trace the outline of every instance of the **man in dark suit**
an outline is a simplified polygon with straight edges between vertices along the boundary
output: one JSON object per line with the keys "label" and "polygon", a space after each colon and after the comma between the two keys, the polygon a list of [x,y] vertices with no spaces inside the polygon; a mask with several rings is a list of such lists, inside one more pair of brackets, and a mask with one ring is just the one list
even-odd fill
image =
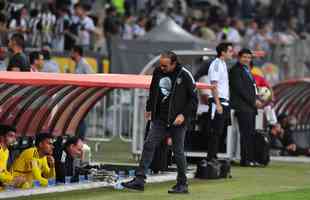
{"label": "man in dark suit", "polygon": [[258,100],[256,98],[256,87],[255,80],[252,75],[250,69],[250,64],[252,57],[252,52],[248,49],[242,49],[239,53],[239,59],[237,63],[232,67],[229,73],[229,80],[231,99],[231,106],[235,111],[235,115],[238,121],[240,133],[241,157],[240,166],[254,166],[259,165],[255,162],[254,155],[254,145],[255,123],[255,117],[257,113],[257,109],[263,104]]}

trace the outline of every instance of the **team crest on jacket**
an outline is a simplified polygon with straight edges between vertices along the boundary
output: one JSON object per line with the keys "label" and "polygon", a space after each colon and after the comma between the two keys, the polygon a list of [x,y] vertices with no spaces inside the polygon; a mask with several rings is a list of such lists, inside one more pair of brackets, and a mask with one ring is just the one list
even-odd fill
{"label": "team crest on jacket", "polygon": [[182,82],[182,78],[177,78],[176,82],[177,80],[177,84],[181,84]]}

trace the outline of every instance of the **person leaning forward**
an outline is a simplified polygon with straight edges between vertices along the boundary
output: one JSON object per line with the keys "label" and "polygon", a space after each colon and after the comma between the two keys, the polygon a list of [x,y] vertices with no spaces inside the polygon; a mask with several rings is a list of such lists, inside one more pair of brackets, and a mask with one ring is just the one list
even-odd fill
{"label": "person leaning forward", "polygon": [[186,174],[186,161],[184,153],[184,145],[185,135],[187,128],[187,124],[192,116],[196,113],[198,101],[197,92],[195,86],[195,82],[191,73],[178,62],[177,56],[174,52],[168,51],[160,54],[160,66],[154,70],[149,93],[149,98],[147,102],[145,114],[146,118],[151,118],[151,127],[148,135],[145,141],[139,166],[136,172],[136,176],[132,181],[121,183],[126,188],[138,190],[144,190],[144,186],[146,177],[145,173],[151,164],[156,146],[169,134],[171,135],[173,147],[173,152],[175,157],[177,168],[177,183],[167,192],[172,193],[188,193],[188,186]]}
{"label": "person leaning forward", "polygon": [[74,160],[82,157],[83,149],[82,151],[83,146],[83,142],[82,139],[81,139],[76,136],[73,136],[68,138],[64,145],[64,147],[59,147],[54,149],[54,153],[53,153],[55,160],[56,179],[56,183],[64,183],[66,182],[65,177],[67,176],[71,177],[70,183],[71,182],[76,182],[79,180],[78,177],[79,173],[76,170],[74,164]]}
{"label": "person leaning forward", "polygon": [[41,133],[36,136],[35,147],[24,150],[13,163],[13,172],[14,176],[21,176],[25,177],[27,181],[23,184],[18,187],[27,188],[32,187],[32,181],[37,180],[41,186],[48,186],[48,178],[55,178],[55,162],[53,156],[52,158],[53,150],[52,135],[45,133]]}
{"label": "person leaning forward", "polygon": [[15,176],[14,178],[12,173],[8,168],[9,150],[9,146],[16,142],[16,129],[8,125],[0,124],[0,191],[5,186],[14,186],[14,187],[24,183],[27,180],[22,176]]}

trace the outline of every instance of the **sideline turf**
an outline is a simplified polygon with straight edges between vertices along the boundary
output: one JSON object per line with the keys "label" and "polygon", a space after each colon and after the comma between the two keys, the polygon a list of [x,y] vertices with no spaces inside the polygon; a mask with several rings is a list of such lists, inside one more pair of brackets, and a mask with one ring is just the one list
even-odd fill
{"label": "sideline turf", "polygon": [[[124,190],[119,191],[109,188],[65,193],[34,196],[26,198],[18,198],[18,200],[106,200],[137,200],[160,200],[169,199],[173,200],[177,199],[200,200],[204,200],[208,199],[217,200],[231,199],[238,200],[276,200],[280,199],[287,200],[310,200],[310,189],[305,189],[310,187],[310,171],[309,164],[303,163],[283,163],[277,162],[266,168],[249,168],[233,167],[232,175],[234,175],[232,179],[208,181],[200,180],[190,180],[190,195],[180,195],[176,196],[167,194],[167,189],[175,183],[171,182],[158,184],[147,184],[145,192],[135,192]],[[285,193],[277,193],[279,192],[287,192]]]}
{"label": "sideline turf", "polygon": [[235,200],[281,200],[309,200],[310,198],[310,188],[306,189],[302,189],[294,191],[286,192],[270,193],[272,194],[256,195],[247,197],[232,199]]}

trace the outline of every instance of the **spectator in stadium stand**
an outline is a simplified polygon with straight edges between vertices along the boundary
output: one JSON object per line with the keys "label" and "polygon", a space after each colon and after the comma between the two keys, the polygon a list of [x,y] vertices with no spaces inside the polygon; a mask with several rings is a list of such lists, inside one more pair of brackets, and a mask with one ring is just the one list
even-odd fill
{"label": "spectator in stadium stand", "polygon": [[217,54],[217,58],[211,62],[208,72],[208,78],[211,84],[215,89],[211,93],[209,100],[208,98],[209,107],[208,118],[209,116],[210,134],[209,134],[207,161],[216,161],[219,148],[220,139],[226,129],[226,126],[230,124],[230,107],[229,103],[230,99],[229,90],[228,69],[226,63],[226,61],[232,58],[233,52],[233,48],[232,43],[223,42],[219,44],[216,48]]}
{"label": "spectator in stadium stand", "polygon": [[51,134],[47,133],[41,133],[37,135],[36,134],[35,147],[29,148],[23,151],[13,163],[13,166],[12,166],[14,177],[18,176],[22,176],[26,178],[26,182],[18,187],[25,188],[31,188],[33,181],[38,181],[41,186],[48,186],[48,178],[55,178],[55,162],[53,156],[52,157],[53,151],[53,138]]}
{"label": "spectator in stadium stand", "polygon": [[12,56],[9,60],[9,65],[8,63],[7,71],[30,71],[30,65],[27,57],[24,52],[24,43],[25,43],[23,35],[19,33],[14,33],[16,34],[13,34],[9,41],[9,42],[8,46],[13,55]]}
{"label": "spectator in stadium stand", "polygon": [[254,167],[260,165],[254,161],[254,151],[255,153],[254,145],[255,123],[255,119],[257,112],[257,108],[261,108],[262,104],[259,100],[256,99],[256,92],[257,90],[255,80],[252,75],[250,71],[250,64],[252,57],[252,52],[248,49],[242,49],[239,53],[239,59],[237,63],[232,67],[229,73],[229,80],[231,99],[231,106],[235,111],[235,115],[237,119],[239,126],[240,134],[241,158],[240,165],[245,166]]}
{"label": "spectator in stadium stand", "polygon": [[[271,144],[271,148],[281,150],[281,151],[280,155],[287,156],[287,155],[294,156],[303,155],[310,156],[310,148],[302,148],[298,146],[295,143],[292,137],[292,133],[290,129],[283,129],[279,123],[275,123],[277,124],[272,125],[270,130]],[[281,121],[282,120],[280,116],[279,121]]]}
{"label": "spectator in stadium stand", "polygon": [[140,16],[137,21],[137,22],[133,27],[133,34],[134,38],[139,38],[145,35],[146,33],[146,28],[147,18],[144,16]]}
{"label": "spectator in stadium stand", "polygon": [[65,49],[65,43],[67,39],[68,36],[65,33],[69,31],[68,29],[70,24],[70,20],[69,13],[68,9],[66,7],[62,7],[56,10],[58,15],[56,22],[55,29],[55,36],[53,46],[55,51],[64,51]]}
{"label": "spectator in stadium stand", "polygon": [[9,34],[11,38],[12,34],[17,33],[18,33],[22,34],[26,42],[27,40],[28,42],[27,30],[28,32],[28,11],[26,7],[23,7],[11,13],[12,15],[10,21],[8,25],[10,33]]}
{"label": "spectator in stadium stand", "polygon": [[39,10],[35,9],[34,9],[30,11],[30,16],[28,24],[29,33],[31,34],[28,34],[29,38],[30,44],[32,47],[37,47],[41,45],[41,35],[40,30],[42,26],[41,24],[41,20],[39,16]]}
{"label": "spectator in stadium stand", "polygon": [[44,63],[44,59],[43,55],[39,52],[38,51],[34,51],[29,54],[29,58],[31,70],[31,72],[39,72],[42,68]]}
{"label": "spectator in stadium stand", "polygon": [[60,71],[59,67],[57,63],[51,59],[51,55],[50,50],[48,47],[44,47],[46,48],[43,48],[41,52],[44,58],[44,62],[43,67],[41,71],[44,72],[55,73],[59,73]]}
{"label": "spectator in stadium stand", "polygon": [[117,13],[115,7],[111,6],[112,7],[107,8],[106,12],[106,16],[103,23],[104,33],[105,39],[106,39],[108,54],[109,58],[111,55],[111,46],[112,38],[119,35],[120,34],[121,24],[121,23],[118,17],[117,18]]}
{"label": "spectator in stadium stand", "polygon": [[84,51],[82,47],[77,45],[75,45],[72,49],[71,53],[71,57],[75,62],[76,63],[75,70],[74,74],[90,74],[94,73],[91,66],[90,65],[87,61],[83,56],[84,56]]}
{"label": "spectator in stadium stand", "polygon": [[149,98],[147,102],[145,116],[147,119],[151,119],[151,127],[148,135],[145,141],[141,158],[138,169],[136,171],[136,177],[130,181],[121,184],[126,188],[143,191],[146,177],[146,170],[149,168],[153,158],[155,149],[169,133],[172,138],[173,151],[177,167],[177,184],[170,189],[167,193],[188,193],[188,186],[186,174],[186,160],[184,154],[184,143],[187,126],[191,119],[196,113],[198,101],[197,93],[194,79],[190,72],[178,62],[178,57],[174,52],[169,51],[165,52],[162,52],[160,58],[160,66],[154,70],[151,84]]}
{"label": "spectator in stadium stand", "polygon": [[91,40],[91,34],[95,33],[95,27],[93,19],[88,16],[87,15],[87,11],[88,13],[89,6],[84,3],[78,3],[74,5],[75,15],[79,17],[78,37],[78,39],[77,44],[83,47],[83,49],[88,50],[90,50]]}
{"label": "spectator in stadium stand", "polygon": [[128,14],[126,13],[124,17],[124,21],[122,31],[122,38],[125,40],[129,40],[133,39],[134,35],[133,37],[133,29],[134,17],[128,13]]}
{"label": "spectator in stadium stand", "polygon": [[8,30],[9,32],[7,25],[7,19],[5,14],[4,13],[0,13],[0,46],[5,46],[6,42],[8,39]]}
{"label": "spectator in stadium stand", "polygon": [[[256,87],[258,88],[265,87],[269,89],[271,93],[271,101],[272,103],[275,99],[274,100],[274,95],[273,90],[271,85],[265,78],[265,77],[254,72],[254,64],[252,60],[250,63],[251,73],[254,79],[255,79]],[[269,102],[263,102],[263,105],[262,105],[264,108],[264,105],[271,103]]]}
{"label": "spectator in stadium stand", "polygon": [[[71,52],[71,57],[75,62],[76,63],[75,70],[75,74],[91,74],[95,72],[92,69],[92,68],[87,61],[83,56],[83,49],[81,46],[75,45],[77,46],[74,46]],[[84,119],[80,122],[77,135],[83,140],[85,139],[86,129],[87,129],[87,125]]]}
{"label": "spectator in stadium stand", "polygon": [[0,47],[0,71],[6,71],[7,67],[6,52],[5,48],[4,47]]}
{"label": "spectator in stadium stand", "polygon": [[[275,113],[274,104],[275,99],[274,95],[273,90],[270,83],[265,79],[263,74],[256,70],[255,69],[253,61],[251,61],[250,66],[252,75],[255,80],[256,85],[258,92],[257,96],[261,101],[262,103],[261,108],[265,109],[264,110],[264,112],[268,124],[272,125],[277,123],[277,118]],[[261,92],[263,88],[267,88],[270,92],[270,98],[265,99],[263,98],[262,97],[263,94]]]}
{"label": "spectator in stadium stand", "polygon": [[256,50],[258,51],[262,51],[266,52],[267,55],[271,54],[271,46],[274,42],[273,36],[272,35],[272,31],[269,23],[261,23],[259,24],[258,25],[258,32],[254,35],[250,39],[248,44],[250,49]]}
{"label": "spectator in stadium stand", "polygon": [[16,176],[14,178],[12,173],[8,171],[7,165],[9,157],[9,146],[13,144],[16,140],[16,131],[13,127],[6,125],[2,125],[1,123],[0,128],[0,192],[2,187],[10,185],[15,186],[19,185],[25,182],[26,179],[22,176]]}
{"label": "spectator in stadium stand", "polygon": [[69,137],[64,144],[64,146],[55,146],[54,152],[53,154],[55,159],[56,179],[56,183],[65,183],[65,177],[68,176],[72,177],[70,181],[71,182],[77,182],[78,180],[79,175],[74,166],[74,159],[79,158],[81,158],[82,154],[83,142],[79,137],[73,136],[74,137]]}

